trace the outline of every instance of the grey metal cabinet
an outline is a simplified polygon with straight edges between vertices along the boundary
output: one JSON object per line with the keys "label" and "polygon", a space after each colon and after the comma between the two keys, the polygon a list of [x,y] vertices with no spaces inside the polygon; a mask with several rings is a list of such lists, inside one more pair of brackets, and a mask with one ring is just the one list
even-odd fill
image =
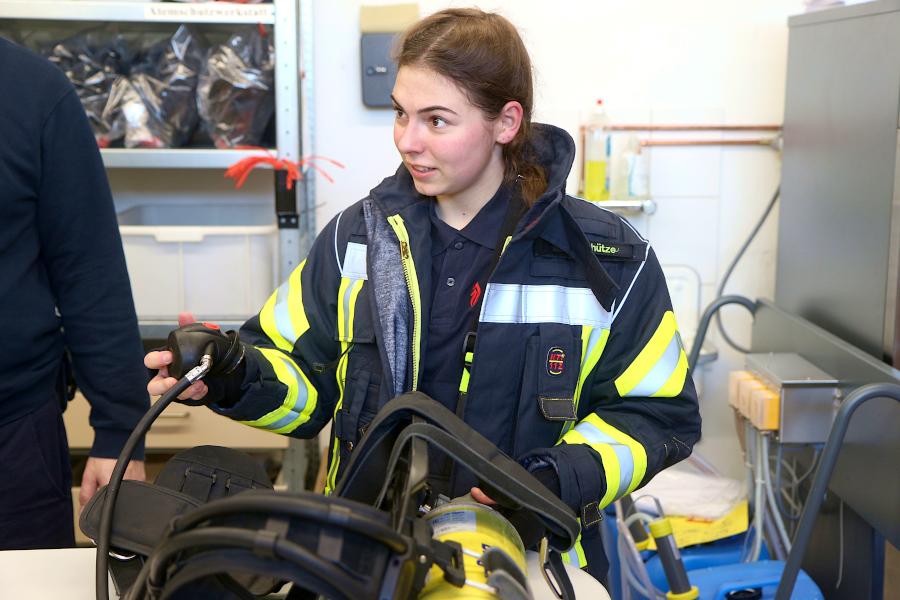
{"label": "grey metal cabinet", "polygon": [[775,298],[778,305],[823,327],[869,353],[893,363],[898,354],[896,323],[898,258],[900,254],[900,210],[896,210],[900,190],[900,0],[880,1],[791,17],[786,92],[782,197],[779,221],[779,250]]}
{"label": "grey metal cabinet", "polygon": [[[900,325],[897,286],[900,267],[900,0],[883,0],[802,15],[790,19],[784,127],[784,146],[775,301],[779,307],[810,321],[873,356],[895,366],[900,365]],[[830,487],[832,491],[817,520],[812,544],[802,565],[829,598],[838,600],[863,598],[882,599],[885,541],[870,525],[872,510],[896,519],[889,505],[898,488],[895,461],[900,423],[896,406],[868,405],[854,420]],[[803,350],[810,354],[822,353],[822,345],[807,345]],[[849,385],[859,382],[854,375],[837,373]],[[754,348],[767,345],[754,339]]]}

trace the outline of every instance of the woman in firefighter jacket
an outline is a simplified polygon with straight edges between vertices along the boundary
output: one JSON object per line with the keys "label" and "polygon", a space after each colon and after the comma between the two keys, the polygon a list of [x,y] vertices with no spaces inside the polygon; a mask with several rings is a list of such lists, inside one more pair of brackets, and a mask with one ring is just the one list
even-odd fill
{"label": "woman in firefighter jacket", "polygon": [[[213,410],[254,427],[302,438],[314,437],[330,420],[333,424],[326,492],[334,486],[368,423],[388,400],[409,390],[422,390],[458,413],[466,422],[531,471],[580,515],[584,534],[566,558],[602,578],[606,568],[597,525],[604,507],[650,480],[660,470],[688,456],[701,431],[697,400],[660,265],[649,243],[627,221],[591,203],[566,195],[564,187],[576,152],[572,138],[559,128],[532,123],[532,77],[529,57],[515,28],[505,18],[475,10],[451,9],[426,17],[405,34],[398,58],[399,71],[393,94],[396,114],[393,137],[404,164],[360,201],[343,211],[322,230],[307,257],[240,332],[246,355],[239,369],[225,381],[196,382],[182,397],[209,402]],[[165,352],[148,354],[146,364],[161,371],[147,387],[157,395],[175,383],[165,369],[172,355]],[[453,481],[451,493],[465,493],[473,482]],[[491,501],[476,489],[477,499]]]}

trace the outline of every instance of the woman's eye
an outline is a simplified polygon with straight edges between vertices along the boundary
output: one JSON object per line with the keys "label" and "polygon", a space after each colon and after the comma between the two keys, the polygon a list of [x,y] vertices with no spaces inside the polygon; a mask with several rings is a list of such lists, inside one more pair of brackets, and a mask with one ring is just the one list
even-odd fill
{"label": "woman's eye", "polygon": [[431,125],[436,128],[441,128],[445,126],[446,126],[446,122],[443,118],[436,116],[435,116],[431,118]]}
{"label": "woman's eye", "polygon": [[394,107],[395,117],[399,119],[403,117],[404,115],[404,111],[398,107]]}

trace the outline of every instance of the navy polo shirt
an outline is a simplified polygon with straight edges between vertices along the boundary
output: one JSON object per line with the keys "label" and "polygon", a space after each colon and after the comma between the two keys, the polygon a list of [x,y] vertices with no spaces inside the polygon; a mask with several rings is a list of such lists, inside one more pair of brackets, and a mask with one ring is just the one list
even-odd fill
{"label": "navy polo shirt", "polygon": [[424,359],[423,375],[420,387],[422,391],[455,412],[463,366],[463,344],[466,333],[470,331],[476,315],[476,308],[484,291],[474,287],[491,264],[510,199],[510,188],[503,184],[492,198],[462,230],[456,230],[438,217],[434,202],[430,209],[432,249],[432,269],[431,310]]}

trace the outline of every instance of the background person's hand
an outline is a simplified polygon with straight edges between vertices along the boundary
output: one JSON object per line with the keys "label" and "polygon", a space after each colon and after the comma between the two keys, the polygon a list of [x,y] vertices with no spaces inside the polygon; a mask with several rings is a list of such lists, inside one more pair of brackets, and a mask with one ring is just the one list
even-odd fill
{"label": "background person's hand", "polygon": [[[108,458],[89,457],[86,463],[79,493],[79,503],[82,508],[87,503],[100,487],[107,485],[116,463],[116,459]],[[144,461],[131,461],[126,468],[124,475],[124,479],[144,481],[146,478]]]}
{"label": "background person's hand", "polygon": [[[159,396],[167,391],[177,383],[177,379],[169,376],[168,367],[173,361],[172,352],[167,351],[151,351],[144,357],[144,364],[149,369],[159,371],[150,381],[147,386],[148,392],[153,396]],[[205,397],[208,392],[206,384],[202,381],[197,381],[178,396],[178,400],[187,400],[198,401]],[[190,312],[179,313],[178,322],[179,327],[195,322],[196,320]]]}

